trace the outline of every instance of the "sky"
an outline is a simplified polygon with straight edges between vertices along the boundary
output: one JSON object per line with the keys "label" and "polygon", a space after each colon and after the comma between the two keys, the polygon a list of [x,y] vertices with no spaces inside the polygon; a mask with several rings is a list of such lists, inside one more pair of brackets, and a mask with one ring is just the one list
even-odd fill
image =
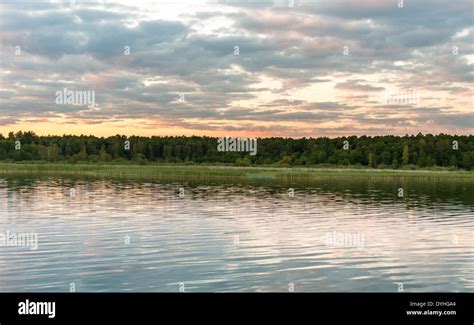
{"label": "sky", "polygon": [[[31,130],[39,134],[92,134],[97,136],[124,135],[197,135],[243,137],[305,137],[433,133],[474,134],[474,0],[404,0],[214,1],[46,1],[0,0],[0,133]],[[96,99],[94,105],[72,102],[57,102],[65,89],[73,92],[86,91]]]}

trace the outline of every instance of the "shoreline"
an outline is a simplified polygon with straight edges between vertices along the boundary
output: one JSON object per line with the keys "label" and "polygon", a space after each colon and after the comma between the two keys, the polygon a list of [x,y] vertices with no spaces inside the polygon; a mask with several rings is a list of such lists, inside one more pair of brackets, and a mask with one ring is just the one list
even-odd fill
{"label": "shoreline", "polygon": [[246,167],[218,165],[173,165],[167,164],[133,165],[97,164],[40,163],[0,163],[0,175],[11,175],[15,174],[28,175],[88,176],[92,177],[147,178],[153,179],[168,178],[179,178],[184,177],[192,179],[227,179],[278,180],[307,179],[329,177],[391,178],[401,178],[410,177],[432,179],[457,179],[474,180],[474,171],[424,170],[384,169],[320,167],[284,167],[252,166]]}

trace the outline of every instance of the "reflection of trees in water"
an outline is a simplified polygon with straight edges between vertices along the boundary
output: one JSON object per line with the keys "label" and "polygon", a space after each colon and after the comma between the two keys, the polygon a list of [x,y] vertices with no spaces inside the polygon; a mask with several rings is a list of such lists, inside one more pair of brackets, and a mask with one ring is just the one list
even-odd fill
{"label": "reflection of trees in water", "polygon": [[[473,180],[399,177],[387,178],[342,177],[324,177],[308,180],[287,181],[277,180],[228,180],[224,179],[159,182],[116,180],[109,180],[78,176],[63,178],[45,175],[36,177],[17,175],[13,177],[9,176],[0,179],[0,191],[5,190],[9,193],[8,197],[16,199],[14,195],[18,195],[26,202],[30,202],[37,196],[48,195],[52,197],[68,195],[70,188],[79,188],[84,193],[91,191],[101,191],[105,194],[118,198],[124,195],[134,195],[139,192],[137,204],[142,199],[146,200],[164,198],[173,199],[179,188],[184,187],[187,199],[196,200],[213,201],[218,197],[231,200],[234,198],[242,200],[242,196],[253,198],[246,201],[270,199],[291,200],[302,203],[306,200],[311,201],[311,197],[317,197],[322,200],[339,201],[356,204],[368,204],[372,203],[385,204],[404,203],[407,208],[420,205],[427,206],[436,206],[441,204],[464,205],[474,208],[474,184]],[[294,197],[289,196],[288,188],[294,189]],[[403,189],[403,197],[398,197],[399,189]]]}

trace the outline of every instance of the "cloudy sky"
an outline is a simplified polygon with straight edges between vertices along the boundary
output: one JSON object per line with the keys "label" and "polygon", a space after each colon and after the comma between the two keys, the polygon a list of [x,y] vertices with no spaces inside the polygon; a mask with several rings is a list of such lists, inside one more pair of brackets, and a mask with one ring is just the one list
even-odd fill
{"label": "cloudy sky", "polygon": [[[323,136],[431,133],[474,134],[474,33],[473,0],[404,0],[402,7],[399,0],[331,0],[285,1],[106,1],[95,2],[76,0],[72,7],[69,1],[0,0],[0,38],[1,70],[0,133],[21,130],[33,130],[40,134],[79,134],[112,135],[116,134],[165,135],[264,136],[318,137]],[[96,106],[56,104],[56,92],[65,89],[76,91],[94,91]]]}

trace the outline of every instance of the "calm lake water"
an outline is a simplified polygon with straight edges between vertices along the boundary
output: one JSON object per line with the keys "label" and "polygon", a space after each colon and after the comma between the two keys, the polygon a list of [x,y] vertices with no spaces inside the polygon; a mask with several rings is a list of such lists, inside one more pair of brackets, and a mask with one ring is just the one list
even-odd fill
{"label": "calm lake water", "polygon": [[[107,180],[87,180],[47,177],[43,178],[0,176],[0,240],[3,233],[5,244],[0,249],[0,291],[45,291],[66,292],[75,287],[76,291],[97,292],[113,291],[196,292],[276,291],[315,292],[395,292],[403,287],[403,291],[474,291],[474,182],[401,179],[376,180],[323,178],[309,183],[246,182],[242,184],[172,182],[168,183]],[[37,250],[33,240],[12,246],[13,235],[38,234]]]}

